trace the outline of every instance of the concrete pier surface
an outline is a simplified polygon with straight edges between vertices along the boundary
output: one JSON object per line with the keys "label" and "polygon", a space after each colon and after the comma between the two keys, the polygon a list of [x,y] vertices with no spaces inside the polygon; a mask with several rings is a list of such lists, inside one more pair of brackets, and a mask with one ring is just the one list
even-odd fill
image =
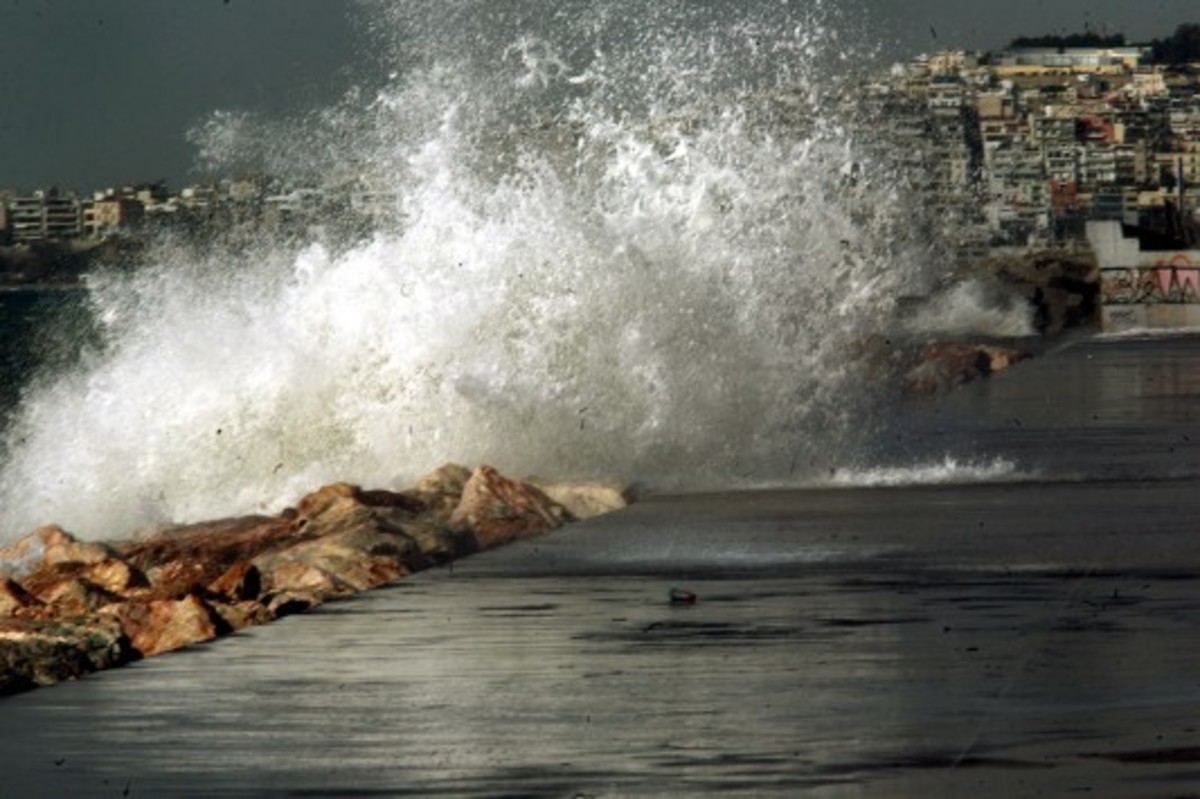
{"label": "concrete pier surface", "polygon": [[[983,482],[965,482],[950,468],[923,485],[831,487],[655,498],[604,518],[404,580],[394,586],[203,646],[0,702],[0,794],[18,796],[799,796],[1179,796],[1200,784],[1200,342],[1144,340],[1080,343],[912,413],[890,458],[916,465],[945,457],[1011,464]],[[670,601],[672,587],[696,594],[694,605]]]}

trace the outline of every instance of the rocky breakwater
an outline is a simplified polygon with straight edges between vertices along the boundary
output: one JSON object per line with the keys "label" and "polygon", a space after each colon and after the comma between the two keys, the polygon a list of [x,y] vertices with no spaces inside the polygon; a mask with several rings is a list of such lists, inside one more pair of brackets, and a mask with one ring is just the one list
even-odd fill
{"label": "rocky breakwater", "polygon": [[617,509],[626,503],[622,489],[599,484],[532,484],[509,479],[486,465],[473,470],[447,464],[405,491],[367,490],[345,483],[324,486],[276,516],[249,516],[160,529],[128,540],[104,543],[81,541],[56,526],[41,527],[0,552],[0,695],[27,690],[184,647],[320,605],[327,600],[377,587],[416,571],[523,538],[543,534],[569,521]]}

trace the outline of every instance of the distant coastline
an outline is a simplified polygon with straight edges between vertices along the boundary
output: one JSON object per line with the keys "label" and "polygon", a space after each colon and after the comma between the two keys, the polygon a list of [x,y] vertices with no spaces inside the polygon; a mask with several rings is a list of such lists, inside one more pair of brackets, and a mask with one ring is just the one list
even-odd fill
{"label": "distant coastline", "polygon": [[82,276],[101,264],[113,263],[132,258],[142,245],[134,240],[103,239],[98,241],[78,240],[0,246],[0,291],[69,289],[82,287]]}

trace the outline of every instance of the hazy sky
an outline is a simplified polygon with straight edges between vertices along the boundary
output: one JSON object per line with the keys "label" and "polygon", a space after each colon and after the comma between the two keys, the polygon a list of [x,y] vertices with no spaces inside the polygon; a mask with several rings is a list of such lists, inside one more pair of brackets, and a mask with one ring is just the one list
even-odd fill
{"label": "hazy sky", "polygon": [[[188,128],[215,109],[249,109],[271,113],[316,106],[341,94],[360,69],[365,47],[359,22],[352,21],[352,0],[0,0],[0,186],[32,187],[55,184],[87,190],[114,183],[166,178],[175,188],[188,181],[193,154],[184,137]],[[1169,35],[1180,22],[1200,22],[1198,0],[851,0],[867,8],[863,23],[889,56],[953,46],[983,49],[1000,46],[1016,35],[1092,29],[1124,32],[1134,40]]]}

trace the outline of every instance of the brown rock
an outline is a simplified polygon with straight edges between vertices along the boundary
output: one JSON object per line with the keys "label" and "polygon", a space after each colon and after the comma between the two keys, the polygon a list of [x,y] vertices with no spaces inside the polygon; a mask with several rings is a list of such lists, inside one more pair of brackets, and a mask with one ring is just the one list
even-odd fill
{"label": "brown rock", "polygon": [[945,391],[1007,368],[1012,364],[1031,357],[1027,351],[996,346],[953,342],[942,342],[929,345],[922,353],[918,364],[906,374],[904,381],[905,392],[910,395],[927,395]]}
{"label": "brown rock", "polygon": [[249,561],[261,553],[278,549],[310,538],[302,519],[291,520],[277,517],[248,516],[180,527],[162,531],[148,538],[126,545],[121,553],[126,561],[143,572],[152,584],[151,594],[156,598],[178,599],[203,590],[237,564]]}
{"label": "brown rock", "polygon": [[114,558],[108,558],[85,567],[81,573],[83,577],[98,586],[113,593],[123,595],[132,590],[149,586],[149,581],[143,573],[122,560]]}
{"label": "brown rock", "polygon": [[[537,488],[503,477],[488,466],[469,473],[464,467],[448,464],[425,478],[414,491],[365,490],[345,482],[323,487],[276,517],[250,516],[164,529],[115,547],[81,542],[55,526],[41,528],[0,553],[0,564],[21,576],[8,580],[0,572],[0,693],[46,684],[137,657],[155,655],[315,606],[328,598],[371,588],[433,564],[556,527],[573,515]],[[548,487],[585,516],[619,507],[626,501],[617,487],[584,485]]]}
{"label": "brown rock", "polygon": [[460,500],[463,489],[471,474],[467,467],[451,463],[442,466],[419,479],[413,490],[424,499],[426,506],[426,518],[447,525]]}
{"label": "brown rock", "polygon": [[[370,512],[364,516],[355,510],[349,516],[358,522],[352,526],[344,518],[333,523],[338,532],[281,551],[262,556],[253,563],[262,573],[268,589],[276,592],[286,590],[307,592],[322,597],[347,594],[375,587],[410,572],[414,566],[423,567],[421,551],[413,540],[402,532],[380,529]],[[331,522],[327,512],[325,522]]]}
{"label": "brown rock", "polygon": [[354,587],[328,571],[312,564],[292,560],[268,565],[266,581],[269,589],[274,594],[285,592],[307,594],[324,599],[332,596],[353,593]]}
{"label": "brown rock", "polygon": [[233,601],[253,600],[258,598],[262,591],[262,577],[260,572],[252,563],[240,562],[231,567],[207,587],[208,593]]}
{"label": "brown rock", "polygon": [[56,525],[49,525],[38,528],[8,547],[0,548],[0,563],[8,563],[13,570],[19,573],[42,567],[65,563],[96,563],[114,556],[113,549],[107,545],[93,542],[82,542]]}
{"label": "brown rock", "polygon": [[38,593],[38,598],[60,615],[85,615],[122,600],[121,596],[111,592],[83,577],[58,581]]}
{"label": "brown rock", "polygon": [[307,495],[298,502],[297,510],[302,517],[311,518],[319,516],[332,506],[347,500],[354,501],[360,489],[356,486],[348,483],[337,483],[327,485]]}
{"label": "brown rock", "polygon": [[273,592],[290,591],[307,593],[322,598],[371,588],[471,549],[475,544],[461,535],[457,536],[417,517],[427,507],[424,501],[406,493],[361,490],[349,484],[335,484],[308,495],[297,506],[298,519],[303,522],[306,540],[261,554],[253,562],[263,576],[266,589]]}
{"label": "brown rock", "polygon": [[451,525],[471,531],[479,549],[486,549],[517,539],[541,534],[557,527],[569,518],[569,514],[535,487],[503,477],[492,467],[480,466],[472,475],[464,487],[462,497],[450,520]]}
{"label": "brown rock", "polygon": [[266,606],[257,601],[248,600],[233,602],[214,602],[210,605],[228,631],[236,631],[247,627],[268,623],[272,618],[272,614]]}
{"label": "brown rock", "polygon": [[7,578],[0,581],[0,616],[11,616],[21,610],[42,605],[41,601],[29,593],[17,582]]}
{"label": "brown rock", "polygon": [[179,600],[132,601],[116,606],[113,612],[135,650],[147,657],[178,649],[191,644],[209,640],[217,636],[219,618],[207,603],[195,596],[189,596]]}
{"label": "brown rock", "polygon": [[471,471],[466,467],[460,464],[448,463],[420,478],[414,487],[415,492],[430,494],[447,494],[457,496],[461,496],[465,485],[471,476]]}

